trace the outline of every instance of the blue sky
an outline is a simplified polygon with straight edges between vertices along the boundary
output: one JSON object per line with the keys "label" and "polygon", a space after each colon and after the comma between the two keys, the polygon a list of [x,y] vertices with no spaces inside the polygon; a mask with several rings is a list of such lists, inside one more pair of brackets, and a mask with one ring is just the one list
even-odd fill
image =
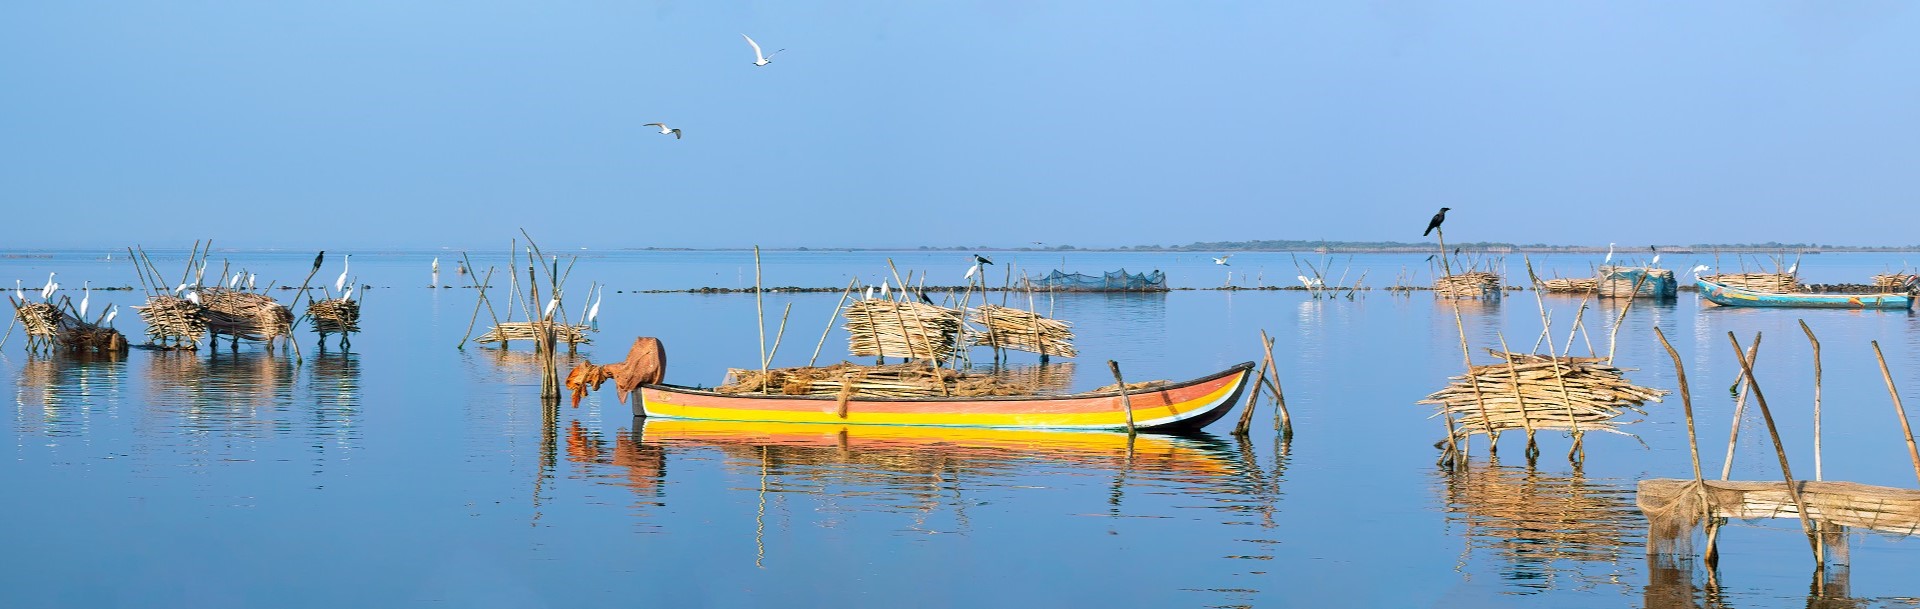
{"label": "blue sky", "polygon": [[[1,248],[184,244],[208,235],[235,247],[431,247],[494,244],[525,227],[555,246],[637,247],[1024,245],[1034,241],[1092,246],[1250,239],[1415,240],[1435,207],[1450,206],[1449,240],[1590,243],[1795,241],[1911,245],[1920,177],[1920,6],[1908,2],[1676,3],[1560,2],[660,2],[17,2],[0,4],[0,196],[10,220]],[[757,69],[740,32],[786,52]],[[679,142],[639,125],[657,120],[686,130]]]}

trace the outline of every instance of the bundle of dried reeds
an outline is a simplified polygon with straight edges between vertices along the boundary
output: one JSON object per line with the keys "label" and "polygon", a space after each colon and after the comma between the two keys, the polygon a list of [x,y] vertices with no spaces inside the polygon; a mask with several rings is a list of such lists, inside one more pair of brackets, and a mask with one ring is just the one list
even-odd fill
{"label": "bundle of dried reeds", "polygon": [[850,353],[857,356],[901,357],[944,361],[953,355],[962,330],[961,314],[955,310],[922,303],[879,299],[865,299],[847,305],[846,314]]}
{"label": "bundle of dried reeds", "polygon": [[16,316],[20,321],[27,336],[45,340],[49,340],[56,336],[66,316],[52,303],[25,303],[16,301]]}
{"label": "bundle of dried reeds", "polygon": [[717,392],[734,394],[760,393],[763,386],[769,394],[794,395],[843,395],[851,397],[905,398],[939,396],[956,396],[965,397],[1035,395],[1042,389],[1013,377],[988,374],[971,374],[915,363],[867,366],[843,362],[832,366],[780,368],[770,369],[763,376],[761,371],[750,369],[729,369],[728,383],[716,388]]}
{"label": "bundle of dried reeds", "polygon": [[1920,282],[1920,275],[1900,273],[1877,274],[1872,277],[1872,285],[1875,287],[1901,290],[1913,288],[1917,282]]}
{"label": "bundle of dried reeds", "polygon": [[1706,280],[1724,285],[1756,291],[1775,293],[1787,293],[1804,291],[1792,273],[1740,273],[1738,274],[1721,274],[1702,276]]}
{"label": "bundle of dried reeds", "polygon": [[207,330],[214,335],[225,335],[252,341],[268,341],[290,333],[294,318],[290,310],[265,294],[241,290],[209,287],[199,289],[199,297],[203,303]]}
{"label": "bundle of dried reeds", "polygon": [[1073,357],[1079,355],[1071,342],[1074,337],[1068,323],[1019,309],[989,304],[972,309],[970,320],[986,327],[983,331],[969,330],[967,334],[969,344],[1024,351],[1050,356]]}
{"label": "bundle of dried reeds", "polygon": [[1600,280],[1596,278],[1556,278],[1541,281],[1538,287],[1541,291],[1556,293],[1588,293],[1596,291]]}
{"label": "bundle of dried reeds", "polygon": [[1507,362],[1472,367],[1470,374],[1451,378],[1453,383],[1417,403],[1437,405],[1457,423],[1454,433],[1459,437],[1517,429],[1536,431],[1544,429],[1620,432],[1618,418],[1630,410],[1644,414],[1640,407],[1646,401],[1659,401],[1667,391],[1636,386],[1624,379],[1624,370],[1609,365],[1604,357],[1551,357],[1543,355],[1491,352]]}
{"label": "bundle of dried reeds", "polygon": [[204,307],[188,300],[169,295],[150,296],[146,305],[134,307],[146,325],[149,344],[167,345],[170,339],[173,347],[194,348],[208,327]]}
{"label": "bundle of dried reeds", "polygon": [[360,316],[360,303],[344,297],[311,302],[306,313],[313,322],[312,326],[314,331],[321,334],[339,334],[356,333],[360,331],[357,323]]}
{"label": "bundle of dried reeds", "polygon": [[551,323],[556,343],[566,343],[570,345],[591,344],[591,340],[586,335],[589,325],[570,325],[554,322],[506,322],[496,326],[475,340],[480,343],[493,343],[505,341],[535,341],[541,328],[536,327]]}
{"label": "bundle of dried reeds", "polygon": [[70,352],[92,351],[98,353],[120,353],[128,350],[129,346],[123,334],[113,328],[95,325],[77,320],[73,320],[61,325],[56,340],[60,347]]}
{"label": "bundle of dried reeds", "polygon": [[1625,298],[1637,295],[1642,297],[1671,295],[1676,286],[1675,273],[1670,269],[1634,267],[1604,266],[1599,269],[1601,278],[1598,288],[1600,296],[1607,298]]}
{"label": "bundle of dried reeds", "polygon": [[1468,299],[1497,297],[1501,289],[1501,278],[1495,273],[1484,271],[1472,271],[1442,276],[1434,281],[1432,288],[1438,298],[1457,298]]}

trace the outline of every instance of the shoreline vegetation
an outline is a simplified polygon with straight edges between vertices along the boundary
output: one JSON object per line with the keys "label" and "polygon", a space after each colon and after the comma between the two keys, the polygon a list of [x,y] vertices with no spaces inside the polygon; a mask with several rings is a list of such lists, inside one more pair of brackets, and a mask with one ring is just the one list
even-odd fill
{"label": "shoreline vegetation", "polygon": [[[844,247],[763,247],[761,251],[878,252],[921,251],[1080,252],[1301,252],[1324,253],[1430,253],[1437,247],[1432,242],[1362,241],[1252,240],[1239,241],[1196,242],[1184,245],[1146,245],[1103,247],[1081,247],[1067,244],[1055,245],[1040,244],[1019,247],[989,246]],[[1661,253],[1780,253],[1865,252],[1888,253],[1920,252],[1920,245],[1876,246],[1765,242],[1732,244],[1617,244],[1613,247],[1619,251],[1657,247]],[[1606,253],[1609,247],[1588,245],[1520,244],[1504,242],[1464,242],[1448,244],[1466,251],[1495,254],[1516,253]],[[623,251],[682,251],[686,252],[747,250],[752,248],[709,248],[633,247],[619,249]]]}

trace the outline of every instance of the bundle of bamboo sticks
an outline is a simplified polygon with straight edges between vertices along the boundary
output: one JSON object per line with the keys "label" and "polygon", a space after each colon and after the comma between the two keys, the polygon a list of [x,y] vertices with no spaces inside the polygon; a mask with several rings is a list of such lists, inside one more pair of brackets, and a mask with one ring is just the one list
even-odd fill
{"label": "bundle of bamboo sticks", "polygon": [[1495,273],[1484,271],[1472,271],[1442,276],[1434,281],[1432,288],[1437,297],[1466,299],[1498,297],[1501,287],[1501,278]]}
{"label": "bundle of bamboo sticks", "polygon": [[922,303],[879,299],[864,299],[848,305],[845,314],[849,336],[849,351],[856,356],[899,357],[943,361],[953,356],[962,331],[961,313],[956,310]]}
{"label": "bundle of bamboo sticks", "polygon": [[128,350],[129,346],[123,334],[113,328],[100,326],[73,319],[70,323],[62,324],[56,340],[61,347],[70,352],[92,351],[98,353],[122,353]]}
{"label": "bundle of bamboo sticks", "polygon": [[149,297],[146,305],[134,307],[146,325],[149,344],[166,345],[170,338],[173,347],[195,348],[200,336],[206,332],[208,326],[203,306],[181,298],[163,294]]}
{"label": "bundle of bamboo sticks", "polygon": [[1079,355],[1071,342],[1074,337],[1068,323],[1014,308],[988,304],[972,309],[969,320],[984,325],[984,330],[967,330],[968,344],[1024,351],[1050,356],[1073,357]]}
{"label": "bundle of bamboo sticks", "polygon": [[556,322],[521,322],[504,322],[494,327],[475,340],[482,344],[506,341],[533,341],[537,339],[542,326],[551,324],[556,344],[563,342],[570,345],[591,344],[591,340],[585,335],[590,326],[561,324]]}
{"label": "bundle of bamboo sticks", "polygon": [[310,302],[306,315],[313,320],[313,330],[321,335],[356,333],[360,331],[357,324],[360,314],[360,303],[343,297]]}
{"label": "bundle of bamboo sticks", "polygon": [[956,396],[965,397],[1035,395],[1042,389],[1017,377],[987,374],[969,374],[919,363],[866,366],[843,362],[832,366],[778,368],[766,370],[764,377],[759,369],[729,369],[728,381],[714,391],[730,394],[760,393],[765,386],[767,393],[785,395],[844,395],[852,397],[906,398],[940,396]]}
{"label": "bundle of bamboo sticks", "polygon": [[254,292],[214,287],[199,288],[199,296],[203,304],[207,330],[214,334],[230,336],[253,341],[268,341],[290,333],[294,318],[290,310],[267,295]]}
{"label": "bundle of bamboo sticks", "polygon": [[1596,291],[1600,280],[1596,278],[1555,278],[1541,281],[1538,287],[1542,291],[1556,293],[1588,293]]}
{"label": "bundle of bamboo sticks", "polygon": [[1636,295],[1637,288],[1637,296],[1653,296],[1664,292],[1670,294],[1675,280],[1674,272],[1669,269],[1634,267],[1604,266],[1599,269],[1600,275],[1603,279],[1599,281],[1598,290],[1601,297],[1608,298],[1625,298]]}
{"label": "bundle of bamboo sticks", "polygon": [[1771,293],[1787,293],[1804,291],[1792,273],[1739,273],[1737,274],[1721,274],[1702,276],[1709,281],[1738,288]]}
{"label": "bundle of bamboo sticks", "polygon": [[1452,377],[1450,385],[1417,403],[1435,405],[1459,424],[1454,430],[1455,437],[1495,433],[1509,429],[1619,432],[1620,417],[1630,410],[1644,414],[1640,407],[1646,401],[1660,401],[1666,391],[1633,385],[1624,378],[1624,370],[1609,365],[1605,358],[1581,357],[1550,357],[1545,355],[1490,352],[1505,362],[1472,367],[1468,375]]}
{"label": "bundle of bamboo sticks", "polygon": [[49,340],[56,336],[62,323],[66,318],[63,312],[51,303],[28,303],[15,301],[16,317],[20,320],[25,333],[30,337]]}
{"label": "bundle of bamboo sticks", "polygon": [[1920,275],[1900,273],[1875,274],[1872,278],[1872,285],[1875,287],[1893,289],[1911,289],[1920,279]]}

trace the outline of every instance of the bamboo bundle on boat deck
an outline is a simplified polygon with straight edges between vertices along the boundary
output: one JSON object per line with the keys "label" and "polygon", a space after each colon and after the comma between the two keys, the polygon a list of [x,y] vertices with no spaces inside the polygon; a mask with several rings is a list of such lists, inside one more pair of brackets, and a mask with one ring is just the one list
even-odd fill
{"label": "bamboo bundle on boat deck", "polygon": [[1079,355],[1071,342],[1074,336],[1068,323],[1014,308],[988,304],[972,309],[969,320],[987,326],[985,331],[968,330],[967,335],[969,344],[1024,351],[1050,356],[1073,357]]}
{"label": "bamboo bundle on boat deck", "polygon": [[290,333],[294,317],[289,309],[269,296],[254,292],[214,287],[199,288],[199,296],[203,304],[207,330],[213,334],[230,336],[253,341],[268,341]]}
{"label": "bamboo bundle on boat deck", "polygon": [[1920,275],[1900,273],[1877,274],[1872,277],[1873,287],[1901,290],[1912,288],[1920,279]]}
{"label": "bamboo bundle on boat deck", "polygon": [[1644,414],[1640,407],[1647,401],[1660,401],[1667,391],[1636,386],[1624,379],[1624,370],[1608,365],[1605,358],[1581,357],[1551,357],[1543,355],[1491,352],[1495,357],[1512,361],[1473,367],[1468,375],[1452,377],[1452,383],[1417,403],[1437,405],[1442,413],[1451,414],[1457,425],[1453,435],[1460,437],[1516,429],[1620,432],[1618,418],[1630,410]]}
{"label": "bamboo bundle on boat deck", "polygon": [[358,302],[342,297],[311,302],[306,314],[313,320],[312,329],[319,334],[341,334],[356,333],[360,331],[357,323],[360,316],[360,306]]}
{"label": "bamboo bundle on boat deck", "polygon": [[1438,298],[1471,299],[1497,297],[1501,289],[1501,278],[1495,273],[1484,271],[1472,271],[1443,276],[1434,281],[1432,288]]}
{"label": "bamboo bundle on boat deck", "polygon": [[941,396],[975,397],[986,396],[1018,396],[1039,394],[1042,388],[1017,377],[991,374],[972,374],[915,363],[867,366],[843,362],[832,366],[777,368],[766,370],[764,378],[758,369],[730,369],[727,383],[715,388],[717,392],[733,394],[759,394],[763,386],[768,387],[767,393],[781,395],[838,395],[850,386],[850,397],[909,398]]}
{"label": "bamboo bundle on boat deck", "polygon": [[174,347],[194,348],[208,326],[205,307],[185,299],[169,295],[156,295],[149,298],[146,305],[133,307],[147,326],[148,343],[164,345],[171,339]]}
{"label": "bamboo bundle on boat deck", "polygon": [[887,299],[865,299],[849,304],[845,314],[849,336],[849,351],[856,356],[897,357],[943,361],[953,356],[962,331],[961,315],[957,310],[915,302],[906,302]]}
{"label": "bamboo bundle on boat deck", "polygon": [[554,340],[572,345],[583,344],[591,344],[591,340],[585,335],[590,326],[583,324],[571,325],[554,322],[523,322],[502,322],[475,340],[481,344],[508,341],[535,341],[539,335],[540,325],[549,323],[553,325]]}
{"label": "bamboo bundle on boat deck", "polygon": [[1541,281],[1538,287],[1541,291],[1553,293],[1588,293],[1596,291],[1600,280],[1596,278],[1555,278]]}
{"label": "bamboo bundle on boat deck", "polygon": [[1740,273],[1736,274],[1720,274],[1703,276],[1702,278],[1712,282],[1743,289],[1772,293],[1790,293],[1804,291],[1797,281],[1794,274],[1786,273]]}
{"label": "bamboo bundle on boat deck", "polygon": [[1599,270],[1601,279],[1598,283],[1598,294],[1604,298],[1616,298],[1666,296],[1671,296],[1676,287],[1675,273],[1670,269],[1617,266],[1602,266]]}

